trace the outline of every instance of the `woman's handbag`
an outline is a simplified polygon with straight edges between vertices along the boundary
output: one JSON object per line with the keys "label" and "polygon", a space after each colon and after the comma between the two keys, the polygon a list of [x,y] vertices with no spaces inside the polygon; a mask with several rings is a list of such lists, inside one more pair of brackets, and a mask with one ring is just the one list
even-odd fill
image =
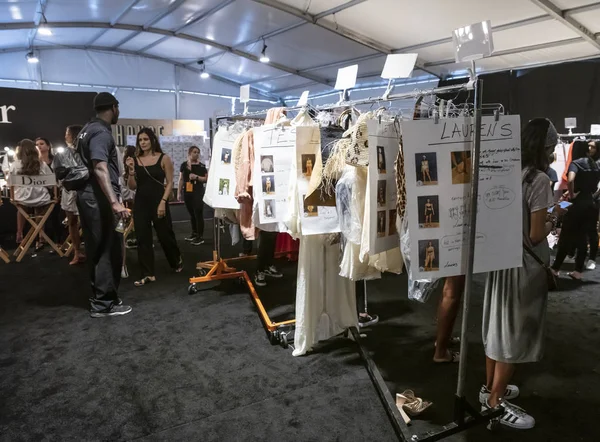
{"label": "woman's handbag", "polygon": [[552,271],[552,269],[544,263],[530,247],[523,243],[523,246],[526,252],[532,257],[533,257],[536,262],[542,266],[546,273],[548,286],[548,291],[556,291],[559,287],[557,278]]}

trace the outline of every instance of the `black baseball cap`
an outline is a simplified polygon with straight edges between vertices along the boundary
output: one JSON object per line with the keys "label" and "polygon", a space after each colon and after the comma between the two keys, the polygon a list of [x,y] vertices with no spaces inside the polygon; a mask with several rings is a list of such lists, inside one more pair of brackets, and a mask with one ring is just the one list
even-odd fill
{"label": "black baseball cap", "polygon": [[94,99],[94,109],[96,109],[107,106],[118,105],[119,101],[111,94],[107,92],[101,92],[96,95]]}

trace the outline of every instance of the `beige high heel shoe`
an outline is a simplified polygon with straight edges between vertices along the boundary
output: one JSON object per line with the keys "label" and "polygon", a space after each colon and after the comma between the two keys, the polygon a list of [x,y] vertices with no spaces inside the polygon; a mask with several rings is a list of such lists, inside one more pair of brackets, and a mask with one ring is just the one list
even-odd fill
{"label": "beige high heel shoe", "polygon": [[423,399],[416,397],[412,390],[407,390],[400,394],[396,394],[396,404],[406,424],[410,423],[411,419],[410,420],[409,415],[414,417],[422,413],[434,403],[428,401],[424,401]]}

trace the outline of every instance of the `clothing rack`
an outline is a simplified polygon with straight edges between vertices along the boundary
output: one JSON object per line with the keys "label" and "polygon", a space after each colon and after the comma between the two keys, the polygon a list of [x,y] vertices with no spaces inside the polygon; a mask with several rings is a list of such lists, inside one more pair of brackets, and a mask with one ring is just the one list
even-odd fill
{"label": "clothing rack", "polygon": [[[463,300],[463,307],[459,369],[454,409],[454,420],[440,431],[427,433],[423,435],[413,434],[405,423],[396,406],[395,401],[377,367],[361,342],[360,334],[356,328],[352,327],[346,331],[346,336],[352,334],[365,365],[398,438],[403,442],[436,441],[486,422],[501,415],[502,411],[498,409],[489,410],[481,413],[467,402],[465,395],[468,343],[467,335],[472,291],[473,286],[474,252],[476,233],[479,175],[479,165],[481,142],[481,120],[484,109],[482,99],[482,80],[476,76],[475,62],[471,63],[470,80],[466,83],[423,90],[416,89],[409,92],[393,94],[387,92],[383,96],[354,100],[342,100],[337,103],[315,106],[303,106],[287,107],[288,111],[302,110],[308,107],[316,111],[328,111],[341,108],[352,108],[356,106],[403,100],[425,96],[432,96],[451,92],[474,91],[473,117],[475,121],[474,140],[472,147],[472,156],[470,194],[469,230],[467,244],[468,255]],[[252,118],[267,114],[267,110],[234,115],[218,118]],[[439,114],[434,113],[434,118],[439,118]],[[500,113],[496,109],[495,116]]]}

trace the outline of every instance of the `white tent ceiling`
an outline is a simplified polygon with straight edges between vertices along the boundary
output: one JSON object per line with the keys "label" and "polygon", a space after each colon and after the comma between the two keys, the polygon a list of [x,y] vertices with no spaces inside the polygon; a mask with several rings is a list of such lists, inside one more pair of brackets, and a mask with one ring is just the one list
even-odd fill
{"label": "white tent ceiling", "polygon": [[[194,75],[197,82],[198,61],[203,59],[213,87],[217,81],[233,95],[238,85],[250,83],[255,97],[270,98],[297,96],[303,89],[323,92],[331,89],[338,68],[357,63],[359,67],[358,85],[384,83],[378,76],[388,53],[415,52],[419,53],[418,66],[412,76],[422,79],[461,73],[466,66],[454,63],[451,33],[455,28],[485,20],[492,20],[496,53],[477,64],[485,72],[600,57],[600,3],[587,0],[232,0],[0,0],[0,79],[29,80],[154,88],[173,87],[164,66],[174,65],[179,75]],[[41,55],[41,66],[35,74],[25,63],[25,54],[32,50]],[[270,64],[258,62],[265,41]],[[75,62],[68,64],[60,61],[70,57],[87,65],[79,70]],[[37,28],[43,23],[52,30],[52,35],[42,35]],[[65,69],[48,69],[47,63],[63,63]]]}

